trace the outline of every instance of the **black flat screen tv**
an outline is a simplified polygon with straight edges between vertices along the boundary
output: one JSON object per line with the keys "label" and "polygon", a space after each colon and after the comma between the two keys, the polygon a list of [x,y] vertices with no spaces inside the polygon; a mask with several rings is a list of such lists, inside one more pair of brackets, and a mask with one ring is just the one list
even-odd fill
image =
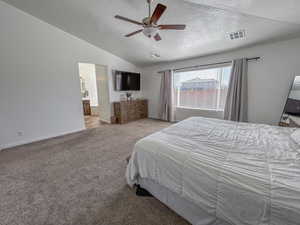
{"label": "black flat screen tv", "polygon": [[115,71],[115,90],[118,91],[139,91],[140,89],[140,74],[138,73],[127,72],[121,71]]}

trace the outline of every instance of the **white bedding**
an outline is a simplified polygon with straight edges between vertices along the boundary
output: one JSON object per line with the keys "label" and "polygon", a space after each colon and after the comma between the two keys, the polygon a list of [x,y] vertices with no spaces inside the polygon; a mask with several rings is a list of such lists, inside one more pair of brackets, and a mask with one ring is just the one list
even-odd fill
{"label": "white bedding", "polygon": [[235,225],[295,225],[300,224],[300,159],[299,146],[291,139],[290,134],[296,129],[257,124],[241,123],[197,117],[193,117],[151,135],[141,140],[136,144],[126,172],[127,183],[131,186],[136,183],[139,177],[151,179],[197,205],[211,215]]}

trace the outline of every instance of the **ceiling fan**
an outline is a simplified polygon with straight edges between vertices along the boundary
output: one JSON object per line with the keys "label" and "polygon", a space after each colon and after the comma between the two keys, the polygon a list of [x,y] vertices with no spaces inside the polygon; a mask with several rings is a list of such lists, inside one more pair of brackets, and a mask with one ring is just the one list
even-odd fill
{"label": "ceiling fan", "polygon": [[159,30],[184,30],[186,27],[186,25],[180,24],[171,24],[157,25],[157,23],[160,18],[166,9],[167,8],[166,6],[161,4],[157,4],[157,5],[151,17],[151,4],[153,0],[147,0],[149,12],[149,15],[140,22],[134,20],[118,15],[115,16],[116,19],[118,19],[138,25],[142,26],[143,28],[141,29],[125,35],[125,37],[130,37],[141,32],[146,36],[150,38],[153,37],[156,41],[160,41],[161,40],[161,36],[159,34]]}

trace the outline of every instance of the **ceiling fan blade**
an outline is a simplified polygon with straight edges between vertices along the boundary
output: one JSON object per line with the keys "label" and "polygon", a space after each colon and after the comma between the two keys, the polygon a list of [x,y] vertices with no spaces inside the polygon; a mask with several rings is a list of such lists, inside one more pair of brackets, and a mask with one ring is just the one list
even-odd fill
{"label": "ceiling fan blade", "polygon": [[138,30],[134,32],[130,33],[126,35],[125,36],[125,37],[129,37],[139,33],[143,31],[143,29],[139,29],[141,30]]}
{"label": "ceiling fan blade", "polygon": [[139,25],[144,25],[142,23],[134,20],[132,20],[128,18],[122,16],[116,15],[115,18],[118,19],[128,22]]}
{"label": "ceiling fan blade", "polygon": [[177,24],[177,25],[175,24],[173,25],[161,25],[157,26],[160,28],[158,29],[165,30],[184,30],[186,27],[186,25],[181,25]]}
{"label": "ceiling fan blade", "polygon": [[155,40],[158,41],[162,40],[160,35],[157,33],[154,37]]}
{"label": "ceiling fan blade", "polygon": [[154,23],[155,25],[160,18],[163,13],[166,9],[167,7],[161,4],[158,4],[155,9],[152,15],[150,20],[150,24],[153,24]]}

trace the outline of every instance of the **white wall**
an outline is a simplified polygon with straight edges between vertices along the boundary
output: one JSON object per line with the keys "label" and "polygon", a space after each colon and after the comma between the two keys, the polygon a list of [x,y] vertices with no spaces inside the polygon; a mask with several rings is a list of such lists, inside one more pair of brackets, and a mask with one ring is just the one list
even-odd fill
{"label": "white wall", "polygon": [[[242,57],[252,57],[261,56],[262,60],[255,62],[249,62],[248,82],[249,94],[249,121],[252,122],[272,124],[278,124],[291,83],[295,75],[300,75],[300,39],[293,39],[269,44],[261,45],[221,54],[214,55],[206,57],[202,57],[195,59],[162,64],[144,68],[143,77],[143,91],[144,97],[149,99],[149,116],[154,118],[158,117],[160,81],[160,76],[157,71],[168,69],[173,69],[188,66],[198,65],[210,63],[226,61]],[[207,112],[197,111],[193,110],[191,111],[184,110],[177,113],[178,118],[184,118],[196,115],[203,116],[207,115]]]}
{"label": "white wall", "polygon": [[180,121],[190,117],[202,116],[203,117],[214,118],[223,119],[223,111],[207,110],[201,110],[192,108],[188,108],[178,107],[177,109],[176,107],[175,117],[175,121]]}
{"label": "white wall", "polygon": [[[0,42],[0,149],[7,147],[34,141],[84,129],[84,125],[81,98],[80,93],[80,85],[78,67],[79,62],[91,63],[103,65],[107,65],[110,81],[112,80],[111,71],[114,69],[132,71],[139,71],[137,67],[130,63],[52,26],[13,7],[1,1],[0,2],[0,27],[1,31]],[[119,100],[119,94],[110,88],[110,101]],[[109,86],[112,87],[112,81]]]}

